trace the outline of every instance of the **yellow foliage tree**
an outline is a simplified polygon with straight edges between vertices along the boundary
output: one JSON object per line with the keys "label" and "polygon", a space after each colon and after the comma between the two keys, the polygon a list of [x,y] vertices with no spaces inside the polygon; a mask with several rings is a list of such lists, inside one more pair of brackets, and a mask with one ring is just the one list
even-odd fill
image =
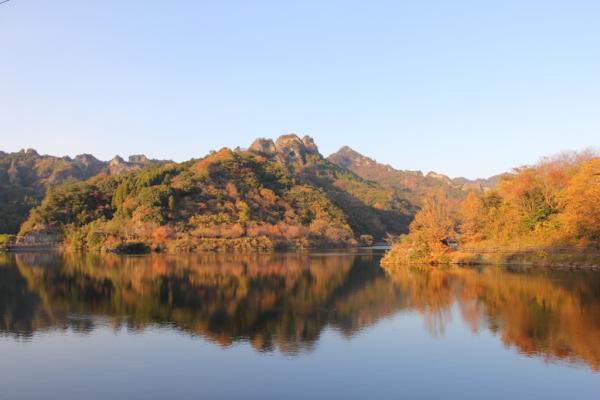
{"label": "yellow foliage tree", "polygon": [[569,185],[563,194],[562,198],[564,205],[564,212],[561,219],[564,221],[565,231],[568,235],[572,235],[579,240],[600,242],[600,158],[595,158],[585,163],[574,177],[570,180]]}
{"label": "yellow foliage tree", "polygon": [[460,229],[465,241],[477,240],[482,238],[482,232],[481,232],[484,221],[484,203],[478,194],[474,192],[470,192],[467,196],[461,203],[459,207]]}
{"label": "yellow foliage tree", "polygon": [[403,236],[398,244],[394,245],[386,257],[385,262],[411,262],[435,264],[448,262],[448,256],[451,251],[447,241],[455,239],[455,222],[451,214],[451,205],[444,192],[434,192],[424,199],[422,208],[416,215],[410,226],[410,234]]}

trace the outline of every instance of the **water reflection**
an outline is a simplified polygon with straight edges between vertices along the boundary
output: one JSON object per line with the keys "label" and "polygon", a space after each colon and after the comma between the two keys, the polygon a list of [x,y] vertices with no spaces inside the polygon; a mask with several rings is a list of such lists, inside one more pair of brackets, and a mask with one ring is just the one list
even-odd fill
{"label": "water reflection", "polygon": [[123,258],[114,256],[84,255],[18,254],[5,260],[0,270],[2,331],[25,338],[40,330],[62,328],[84,332],[94,328],[93,316],[107,317],[115,330],[124,325],[133,330],[142,329],[151,324],[171,323],[178,329],[213,340],[222,345],[228,345],[237,340],[249,340],[258,351],[278,350],[292,354],[312,347],[324,327],[329,324],[348,335],[396,309],[394,300],[399,294],[388,296],[376,288],[385,285],[393,291],[373,255],[311,255],[307,253],[262,255],[207,254],[171,257],[159,255]]}
{"label": "water reflection", "polygon": [[427,331],[442,338],[453,313],[457,312],[473,331],[489,330],[523,354],[560,362],[585,363],[595,370],[600,370],[600,273],[522,272],[489,268],[480,270],[461,268],[437,269],[416,269],[406,267],[385,271],[379,267],[379,255],[371,253],[334,255],[330,254],[273,254],[269,255],[201,254],[178,256],[157,255],[138,257],[38,253],[0,256],[0,332],[13,338],[28,340],[36,333],[48,330],[67,329],[85,334],[94,330],[97,324],[107,324],[117,330],[125,326],[132,331],[163,325],[228,346],[236,341],[249,341],[257,351],[279,351],[290,355],[311,350],[325,327],[333,327],[349,337],[361,329],[402,310],[418,312],[424,319]]}
{"label": "water reflection", "polygon": [[457,308],[463,320],[475,333],[483,329],[488,329],[499,336],[505,345],[514,347],[523,355],[544,357],[548,361],[564,361],[572,363],[586,363],[595,370],[600,370],[600,274],[594,272],[538,271],[509,270],[496,268],[486,268],[479,270],[467,268],[420,268],[398,267],[388,272],[390,278],[405,295],[402,307],[413,308],[424,316],[430,334],[443,334],[447,320],[453,310]]}

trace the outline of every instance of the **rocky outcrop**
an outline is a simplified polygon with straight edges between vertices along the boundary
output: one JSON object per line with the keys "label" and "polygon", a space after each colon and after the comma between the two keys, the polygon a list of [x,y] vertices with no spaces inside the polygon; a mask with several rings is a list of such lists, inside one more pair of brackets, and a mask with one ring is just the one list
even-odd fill
{"label": "rocky outcrop", "polygon": [[274,141],[270,139],[263,138],[259,138],[254,141],[251,145],[248,150],[252,152],[261,154],[266,155],[272,155],[276,153],[276,149]]}
{"label": "rocky outcrop", "polygon": [[150,159],[144,155],[140,154],[140,155],[130,155],[127,162],[121,157],[117,155],[113,159],[108,162],[108,171],[110,175],[117,175],[127,173],[131,171],[139,170],[143,168],[148,165],[163,163],[168,161],[165,161]]}
{"label": "rocky outcrop", "polygon": [[81,169],[86,171],[85,175],[89,176],[93,176],[98,174],[102,172],[106,169],[106,163],[97,159],[93,155],[89,154],[80,154],[75,157],[74,161]]}
{"label": "rocky outcrop", "polygon": [[128,161],[129,163],[134,164],[144,165],[152,163],[152,162],[156,160],[151,160],[146,156],[142,154],[137,154],[139,155],[133,155],[129,156]]}
{"label": "rocky outcrop", "polygon": [[111,175],[121,174],[130,171],[131,169],[128,164],[123,158],[117,155],[112,159],[108,162],[108,168],[110,172]]}
{"label": "rocky outcrop", "polygon": [[286,163],[306,165],[307,161],[307,154],[319,155],[318,150],[311,137],[306,136],[301,140],[296,134],[291,134],[289,135],[284,135],[279,137],[275,143],[278,154],[283,157]]}
{"label": "rocky outcrop", "polygon": [[277,161],[289,165],[303,166],[309,164],[308,156],[311,155],[322,158],[314,141],[309,135],[302,138],[295,134],[281,135],[276,141],[269,139],[262,138],[254,141],[248,150],[252,152],[273,158]]}

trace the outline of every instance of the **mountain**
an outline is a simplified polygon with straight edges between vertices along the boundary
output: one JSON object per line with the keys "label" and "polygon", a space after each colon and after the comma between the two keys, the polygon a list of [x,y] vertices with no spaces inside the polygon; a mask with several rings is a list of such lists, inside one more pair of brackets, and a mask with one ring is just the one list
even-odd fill
{"label": "mountain", "polygon": [[343,167],[337,165],[322,156],[312,138],[306,136],[301,139],[297,136],[292,134],[279,137],[275,142],[269,139],[258,139],[250,146],[249,151],[263,156],[270,160],[286,166],[302,182],[323,190],[332,201],[338,207],[346,214],[349,224],[356,233],[372,235],[378,239],[382,239],[388,234],[397,234],[406,232],[409,224],[416,210],[413,204],[392,189],[364,178]]}
{"label": "mountain", "polygon": [[0,233],[16,233],[31,208],[39,204],[50,186],[59,184],[69,179],[84,180],[102,173],[113,175],[141,169],[145,166],[158,163],[158,160],[150,160],[143,156],[132,156],[127,162],[117,156],[109,162],[100,161],[90,154],[79,155],[74,158],[66,157],[57,157],[39,154],[32,149],[11,153],[0,152],[0,216]]}
{"label": "mountain", "polygon": [[[258,139],[246,150],[224,148],[203,158],[180,163],[159,163],[126,173],[112,167],[123,160],[113,160],[107,167],[111,173],[99,174],[87,180],[69,181],[49,189],[40,205],[33,209],[20,231],[20,243],[35,243],[62,238],[67,244],[78,247],[111,249],[125,242],[138,241],[151,248],[174,250],[261,249],[349,245],[383,238],[387,235],[406,232],[416,208],[393,189],[363,178],[331,162],[322,156],[312,138],[283,135],[276,140]],[[96,165],[89,158],[87,165]]]}
{"label": "mountain", "polygon": [[373,181],[385,186],[393,188],[403,194],[410,203],[419,204],[422,197],[433,190],[442,190],[450,199],[462,199],[468,190],[483,191],[494,187],[500,176],[496,176],[488,179],[469,180],[465,178],[452,179],[442,174],[430,172],[425,175],[420,171],[398,170],[388,165],[379,163],[374,160],[359,153],[347,146],[345,146],[327,158],[330,162],[350,171],[365,179]]}
{"label": "mountain", "polygon": [[6,204],[2,229],[12,234],[20,228],[20,243],[63,240],[76,247],[112,248],[126,242],[137,241],[148,247],[173,250],[231,249],[326,246],[349,245],[361,240],[366,243],[407,232],[409,225],[420,206],[421,198],[431,191],[442,190],[452,199],[463,199],[467,190],[482,190],[492,184],[485,180],[471,181],[461,178],[455,180],[432,172],[425,175],[419,171],[400,171],[379,163],[346,147],[325,159],[311,137],[288,134],[275,139],[258,138],[246,149],[221,149],[202,158],[180,163],[152,160],[142,155],[131,156],[127,162],[118,156],[106,163],[86,153],[73,158],[42,156],[31,150],[9,154],[0,152],[0,186],[3,190],[2,204]]}

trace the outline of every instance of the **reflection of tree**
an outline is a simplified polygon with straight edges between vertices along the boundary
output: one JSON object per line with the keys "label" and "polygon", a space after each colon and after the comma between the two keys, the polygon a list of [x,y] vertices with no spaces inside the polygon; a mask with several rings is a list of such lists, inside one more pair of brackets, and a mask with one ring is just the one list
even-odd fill
{"label": "reflection of tree", "polygon": [[0,333],[27,337],[40,330],[69,329],[84,333],[93,330],[99,320],[117,329],[124,326],[132,330],[163,324],[226,346],[236,341],[248,341],[259,351],[277,350],[290,354],[311,350],[323,329],[329,326],[348,336],[401,309],[414,310],[423,315],[430,334],[442,334],[454,306],[474,332],[485,328],[498,335],[506,345],[514,346],[523,354],[573,362],[583,362],[600,371],[600,276],[596,273],[540,272],[522,273],[493,268],[478,270],[463,268],[423,268],[399,267],[385,272],[378,267],[378,257],[367,255],[256,254],[246,255],[227,254],[157,255],[138,257],[123,257],[94,255],[57,255],[40,253],[0,256]]}
{"label": "reflection of tree", "polygon": [[47,323],[44,313],[39,313],[40,305],[40,297],[28,290],[26,279],[22,276],[16,268],[11,268],[10,259],[7,255],[0,254],[0,325],[1,331],[18,332],[30,332],[38,326],[45,326]]}
{"label": "reflection of tree", "polygon": [[[294,353],[311,347],[325,326],[331,325],[348,335],[396,309],[392,286],[371,256],[317,256],[306,254],[269,255],[201,254],[174,257],[162,255],[123,258],[90,254],[57,256],[37,254],[15,256],[13,268],[5,268],[15,275],[5,281],[20,280],[34,306],[31,312],[16,315],[25,323],[21,329],[11,329],[12,325],[5,324],[3,330],[13,333],[30,334],[39,329],[84,325],[77,330],[91,330],[90,320],[72,316],[104,315],[115,328],[126,325],[131,329],[142,329],[149,324],[170,323],[182,330],[211,339],[226,346],[237,340],[249,340],[259,350],[279,349],[285,352]],[[3,302],[19,301],[8,295]]]}
{"label": "reflection of tree", "polygon": [[[515,347],[522,353],[528,355],[539,355],[549,360],[583,361],[596,370],[600,370],[600,277],[597,273],[541,272],[528,274],[494,268],[479,270],[455,267],[446,269],[397,267],[387,273],[406,295],[404,306],[416,309],[426,316],[427,321],[443,322],[444,315],[449,315],[451,306],[457,302],[464,320],[476,331],[486,325],[493,333],[498,333],[506,345]],[[443,331],[443,326],[435,325],[429,329]]]}

